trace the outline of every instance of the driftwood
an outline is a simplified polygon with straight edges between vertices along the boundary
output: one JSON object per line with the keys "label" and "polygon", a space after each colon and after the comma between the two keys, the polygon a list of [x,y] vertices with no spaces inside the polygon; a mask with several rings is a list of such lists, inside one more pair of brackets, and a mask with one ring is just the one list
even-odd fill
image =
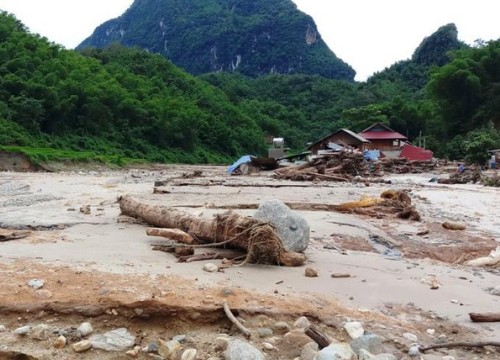
{"label": "driftwood", "polygon": [[0,242],[4,242],[14,240],[22,239],[27,237],[32,233],[29,231],[20,231],[18,232],[13,232],[9,234],[0,235]]}
{"label": "driftwood", "polygon": [[232,313],[228,305],[226,300],[224,300],[223,303],[223,308],[226,315],[231,322],[247,337],[250,337],[251,335],[250,331],[240,323]]}
{"label": "driftwood", "polygon": [[474,322],[500,322],[500,313],[469,313],[470,319]]}
{"label": "driftwood", "polygon": [[492,250],[490,254],[486,257],[482,257],[465,262],[466,265],[473,266],[485,266],[496,267],[500,266],[500,246],[499,246],[494,250]]}
{"label": "driftwood", "polygon": [[332,340],[325,334],[319,329],[313,325],[309,325],[305,330],[305,334],[308,336],[318,344],[320,350],[328,346],[332,343]]}
{"label": "driftwood", "polygon": [[444,222],[443,224],[442,222],[442,227],[448,230],[465,230],[466,228],[467,227],[463,224],[461,224],[450,222]]}
{"label": "driftwood", "polygon": [[147,223],[155,227],[180,229],[194,238],[201,244],[208,246],[226,246],[245,251],[247,255],[246,262],[291,266],[301,266],[305,261],[305,254],[286,251],[281,239],[274,228],[269,224],[253,218],[241,216],[231,211],[226,212],[211,218],[198,217],[177,209],[163,206],[154,206],[142,203],[127,195],[119,198],[120,211],[125,215],[143,219]]}
{"label": "driftwood", "polygon": [[168,239],[187,244],[190,244],[194,242],[194,238],[187,233],[179,229],[163,228],[149,228],[145,231],[148,236],[156,236],[168,238]]}
{"label": "driftwood", "polygon": [[424,353],[429,350],[436,349],[446,348],[469,347],[483,347],[487,346],[500,347],[500,342],[490,341],[480,341],[476,342],[463,342],[447,343],[437,344],[426,346],[420,346],[419,349],[420,352]]}

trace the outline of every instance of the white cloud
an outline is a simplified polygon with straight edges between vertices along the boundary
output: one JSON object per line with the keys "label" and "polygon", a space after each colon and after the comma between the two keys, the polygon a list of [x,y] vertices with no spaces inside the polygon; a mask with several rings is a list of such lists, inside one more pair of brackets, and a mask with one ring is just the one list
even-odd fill
{"label": "white cloud", "polygon": [[[413,52],[423,39],[436,31],[439,27],[452,22],[457,25],[460,39],[470,44],[478,38],[485,40],[498,39],[500,35],[500,22],[497,17],[500,12],[500,3],[495,0],[367,0],[293,0],[300,9],[313,17],[323,38],[336,55],[351,65],[357,72],[356,80],[364,80],[375,71],[380,71],[398,61],[410,58]],[[68,48],[74,48],[94,31],[97,26],[108,20],[119,16],[134,2],[131,0],[0,0],[0,9],[13,13],[32,31]]]}

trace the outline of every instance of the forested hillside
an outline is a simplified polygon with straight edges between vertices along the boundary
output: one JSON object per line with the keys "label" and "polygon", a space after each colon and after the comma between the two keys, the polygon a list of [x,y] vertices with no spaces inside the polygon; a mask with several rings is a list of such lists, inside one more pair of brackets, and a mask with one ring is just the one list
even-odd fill
{"label": "forested hillside", "polygon": [[230,103],[223,92],[187,74],[159,55],[150,54],[144,51],[116,46],[103,50],[88,51],[85,55],[69,50],[27,33],[25,27],[13,17],[2,13],[0,17],[0,145],[46,146],[76,150],[92,150],[97,152],[132,158],[144,158],[157,161],[188,161],[193,162],[214,161],[236,156],[243,152],[259,153],[265,149],[264,134],[256,123],[253,111],[252,117],[242,109]]}
{"label": "forested hillside", "polygon": [[90,48],[81,52],[65,49],[27,31],[23,24],[10,15],[0,13],[0,147],[14,146],[34,156],[93,158],[122,163],[131,158],[162,162],[227,163],[244,154],[266,155],[266,138],[274,136],[284,137],[287,145],[300,152],[306,144],[342,127],[359,131],[377,121],[386,123],[412,140],[422,136],[437,156],[448,156],[455,159],[467,157],[468,161],[481,162],[487,155],[485,149],[500,148],[500,41],[493,41],[469,47],[456,41],[456,28],[452,25],[445,26],[424,40],[411,59],[397,63],[362,83],[329,79],[316,75],[284,75],[276,74],[254,78],[235,73],[211,73],[194,78],[161,56],[138,49],[115,45],[102,49]]}
{"label": "forested hillside", "polygon": [[298,10],[295,4],[289,0],[135,0],[131,7],[120,17],[106,22],[98,27],[91,36],[82,42],[77,49],[89,47],[103,48],[115,42],[127,47],[136,46],[154,53],[162,54],[178,66],[195,75],[214,71],[237,72],[254,77],[273,73],[286,74],[315,74],[334,79],[353,80],[355,73],[350,66],[335,56],[322,39],[312,18]]}

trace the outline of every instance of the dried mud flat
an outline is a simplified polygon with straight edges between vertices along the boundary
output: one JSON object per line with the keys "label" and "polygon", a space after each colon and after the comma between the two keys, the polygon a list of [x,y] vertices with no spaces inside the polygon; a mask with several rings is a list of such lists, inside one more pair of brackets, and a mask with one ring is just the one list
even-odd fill
{"label": "dried mud flat", "polygon": [[[442,185],[428,182],[435,174],[401,175],[387,177],[393,184],[378,184],[282,181],[265,172],[248,176],[228,176],[224,167],[200,166],[159,166],[154,168],[113,171],[105,169],[66,170],[53,173],[0,173],[0,235],[8,235],[15,231],[30,230],[28,237],[0,243],[0,324],[6,327],[0,334],[0,359],[9,357],[8,352],[18,351],[40,359],[118,359],[130,357],[124,351],[116,353],[93,349],[78,355],[69,345],[80,340],[74,331],[81,322],[91,321],[95,334],[124,327],[136,337],[135,342],[141,347],[179,335],[186,335],[181,349],[197,349],[197,359],[224,359],[219,334],[245,339],[224,314],[221,303],[226,300],[232,310],[252,333],[250,342],[265,353],[268,359],[293,359],[300,356],[296,347],[287,342],[284,330],[275,324],[285,322],[292,326],[303,315],[325,333],[339,342],[351,340],[342,325],[347,321],[360,321],[365,330],[381,336],[387,353],[404,359],[414,339],[403,334],[415,334],[418,344],[428,345],[442,342],[492,340],[500,339],[500,323],[471,323],[469,312],[500,312],[500,297],[491,290],[500,287],[500,271],[496,268],[465,266],[465,261],[489,254],[500,243],[499,190],[476,185]],[[201,268],[206,262],[220,264],[220,260],[178,263],[173,255],[151,250],[153,244],[164,240],[146,236],[145,225],[121,221],[117,197],[128,193],[147,203],[172,206],[191,212],[215,214],[229,208],[243,215],[252,215],[261,201],[277,198],[301,210],[296,210],[309,222],[311,233],[306,266],[294,268],[248,264],[209,274]],[[328,211],[328,206],[358,200],[362,195],[376,196],[388,189],[407,190],[422,219],[419,223],[389,215],[371,216]],[[500,353],[495,347],[474,349],[464,348],[436,350],[421,356],[425,359],[440,359],[449,355],[456,359],[500,359]],[[13,330],[26,325],[33,326],[47,324],[52,330],[40,339],[13,334]],[[153,193],[153,182],[176,178],[196,170],[202,171],[203,177],[166,182],[163,194]],[[440,227],[447,220],[467,225],[465,231],[451,231]],[[68,346],[56,350],[52,345],[60,332],[67,334]],[[43,288],[36,290],[27,285],[32,278],[44,280]],[[305,267],[316,269],[319,276],[312,278],[303,276]],[[260,338],[258,329],[273,329],[273,335]],[[150,358],[151,354],[140,351],[136,358]],[[336,273],[349,274],[349,278],[332,278]],[[438,289],[431,289],[431,282],[439,283]],[[79,209],[88,205],[91,213]]]}

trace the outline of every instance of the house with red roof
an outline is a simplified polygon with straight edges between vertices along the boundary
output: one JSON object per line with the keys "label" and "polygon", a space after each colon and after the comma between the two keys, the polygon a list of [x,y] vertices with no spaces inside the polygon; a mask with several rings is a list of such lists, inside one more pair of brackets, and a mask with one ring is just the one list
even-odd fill
{"label": "house with red roof", "polygon": [[397,151],[407,142],[407,137],[395,131],[388,126],[379,122],[372,125],[364,130],[360,133],[358,135],[370,141],[369,148],[374,150],[389,151]]}

